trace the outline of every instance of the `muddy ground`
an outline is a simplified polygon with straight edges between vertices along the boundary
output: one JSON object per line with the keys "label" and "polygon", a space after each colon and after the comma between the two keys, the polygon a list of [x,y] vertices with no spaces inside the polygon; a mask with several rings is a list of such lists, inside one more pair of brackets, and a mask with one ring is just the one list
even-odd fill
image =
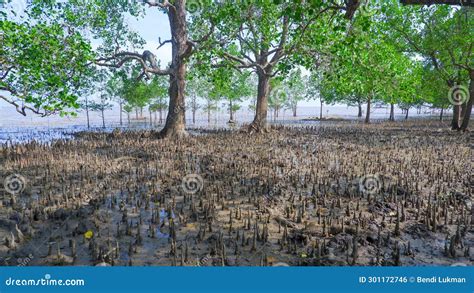
{"label": "muddy ground", "polygon": [[214,131],[192,136],[180,141],[156,139],[153,131],[98,133],[81,133],[73,140],[0,146],[1,205],[0,210],[0,265],[39,265],[228,266],[289,265],[293,266],[400,265],[472,265],[474,258],[474,221],[471,138],[469,134],[450,131],[445,123],[418,121],[367,125],[353,122],[342,122],[312,127],[276,127],[271,132],[257,136],[235,131]]}

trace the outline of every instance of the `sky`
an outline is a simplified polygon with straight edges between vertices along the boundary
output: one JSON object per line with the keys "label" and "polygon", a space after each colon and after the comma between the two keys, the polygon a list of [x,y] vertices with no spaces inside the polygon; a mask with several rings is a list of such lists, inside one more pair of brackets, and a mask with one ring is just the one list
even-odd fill
{"label": "sky", "polygon": [[[145,16],[138,19],[128,16],[126,21],[131,29],[137,31],[146,42],[145,48],[143,49],[149,50],[154,53],[162,66],[163,67],[167,65],[171,60],[171,44],[166,44],[158,50],[157,49],[159,45],[159,37],[162,41],[170,39],[170,30],[167,15],[162,12],[156,7],[147,7]],[[15,10],[17,14],[24,10],[26,7],[27,0],[14,0],[6,7]],[[306,102],[308,101],[302,101],[299,105],[305,107],[318,105],[317,101]],[[3,101],[0,101],[0,107],[4,108],[7,107],[12,107]],[[100,44],[96,41],[92,42],[93,47],[97,47]],[[249,102],[241,103],[244,107],[248,106]],[[11,113],[15,113],[13,109]]]}
{"label": "sky", "polygon": [[[137,19],[131,16],[126,19],[131,29],[137,31],[147,43],[144,48],[154,53],[162,66],[164,66],[171,61],[171,44],[166,44],[157,51],[156,48],[160,45],[158,40],[160,37],[162,41],[170,39],[170,31],[168,19],[166,14],[162,13],[159,9],[151,7],[152,8],[147,8],[145,17]],[[300,106],[306,107],[319,105],[318,102],[312,101],[309,102],[305,101],[301,101]],[[250,103],[246,100],[243,104],[246,107]],[[303,68],[303,73],[307,75],[308,71]]]}

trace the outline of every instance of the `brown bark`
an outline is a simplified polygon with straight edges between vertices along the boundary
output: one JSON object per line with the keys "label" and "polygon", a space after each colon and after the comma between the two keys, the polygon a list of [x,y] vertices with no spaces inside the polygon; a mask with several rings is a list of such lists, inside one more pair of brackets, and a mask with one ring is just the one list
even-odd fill
{"label": "brown bark", "polygon": [[210,125],[211,121],[211,111],[210,106],[211,106],[209,103],[209,107],[207,112],[208,116],[207,114],[208,118],[207,116],[208,120],[208,125]]}
{"label": "brown bark", "polygon": [[103,107],[101,110],[102,123],[102,127],[105,128],[106,128],[105,123],[105,115]]}
{"label": "brown bark", "polygon": [[[453,115],[451,123],[451,129],[454,130],[459,130],[459,126],[460,110],[460,106],[458,105],[453,105]],[[447,83],[450,88],[454,86],[455,84],[455,82],[451,80],[448,80]]]}
{"label": "brown bark", "polygon": [[473,101],[474,97],[474,70],[471,70],[470,73],[469,95],[469,99],[466,104],[464,110],[464,114],[462,118],[462,123],[460,127],[460,130],[465,131],[469,130],[468,129],[469,122],[471,117]]}
{"label": "brown bark", "polygon": [[187,68],[186,63],[186,59],[192,49],[188,39],[186,17],[185,0],[176,0],[173,5],[168,10],[168,16],[170,25],[172,40],[172,56],[170,80],[169,95],[169,109],[165,125],[160,134],[161,137],[179,137],[186,136],[185,125],[185,81]]}
{"label": "brown bark", "polygon": [[196,119],[195,121],[196,117],[197,105],[196,100],[196,96],[193,96],[192,105],[192,121],[194,125],[196,121]]}
{"label": "brown bark", "polygon": [[229,122],[233,122],[234,121],[233,110],[233,105],[232,100],[229,100],[229,111],[230,113]]}
{"label": "brown bark", "polygon": [[323,101],[321,97],[320,100],[320,122],[323,118]]}
{"label": "brown bark", "polygon": [[365,123],[370,123],[370,117],[371,101],[371,97],[369,96],[367,101],[367,105],[366,114]]}
{"label": "brown bark", "polygon": [[87,124],[87,128],[90,129],[90,122],[89,109],[88,100],[87,97],[85,101],[86,105],[85,105],[86,110]]}
{"label": "brown bark", "polygon": [[253,121],[250,125],[249,130],[251,132],[263,132],[267,131],[267,122],[268,100],[268,96],[270,92],[270,77],[260,69],[258,71],[258,89],[256,111],[255,116]]}
{"label": "brown bark", "polygon": [[123,124],[123,103],[121,102],[119,103],[120,117],[120,126],[124,125]]}
{"label": "brown bark", "polygon": [[152,113],[151,109],[150,111],[149,109],[149,113],[150,127],[152,127],[153,126]]}
{"label": "brown bark", "polygon": [[460,106],[458,105],[453,105],[453,115],[451,125],[451,129],[454,130],[459,130],[459,126],[460,110]]}
{"label": "brown bark", "polygon": [[395,120],[394,115],[394,105],[392,102],[390,105],[390,112],[389,121],[393,121]]}

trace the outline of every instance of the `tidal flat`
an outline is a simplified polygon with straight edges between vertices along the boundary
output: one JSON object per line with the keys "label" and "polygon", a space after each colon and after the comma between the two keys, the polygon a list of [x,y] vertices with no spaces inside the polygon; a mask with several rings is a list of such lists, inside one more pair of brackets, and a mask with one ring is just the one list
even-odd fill
{"label": "tidal flat", "polygon": [[274,126],[268,133],[253,135],[235,130],[214,130],[180,140],[156,138],[157,134],[150,130],[77,133],[73,139],[0,145],[0,177],[3,183],[0,193],[0,265],[11,266],[51,265],[86,266],[377,266],[473,265],[474,257],[474,212],[472,189],[472,134],[448,130],[447,123],[429,121],[365,124],[354,122],[339,122],[315,126]]}

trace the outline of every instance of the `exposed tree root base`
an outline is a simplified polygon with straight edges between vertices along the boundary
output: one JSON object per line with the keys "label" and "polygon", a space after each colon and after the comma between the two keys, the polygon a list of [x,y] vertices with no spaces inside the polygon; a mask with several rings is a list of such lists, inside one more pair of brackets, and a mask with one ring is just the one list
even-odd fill
{"label": "exposed tree root base", "polygon": [[243,126],[241,129],[241,132],[245,132],[251,134],[257,133],[258,134],[268,133],[272,130],[271,129],[267,124],[265,124],[253,122],[251,124]]}
{"label": "exposed tree root base", "polygon": [[157,138],[162,139],[180,139],[187,138],[189,135],[190,134],[183,129],[182,130],[168,129],[164,128],[163,130],[158,133],[157,134]]}

